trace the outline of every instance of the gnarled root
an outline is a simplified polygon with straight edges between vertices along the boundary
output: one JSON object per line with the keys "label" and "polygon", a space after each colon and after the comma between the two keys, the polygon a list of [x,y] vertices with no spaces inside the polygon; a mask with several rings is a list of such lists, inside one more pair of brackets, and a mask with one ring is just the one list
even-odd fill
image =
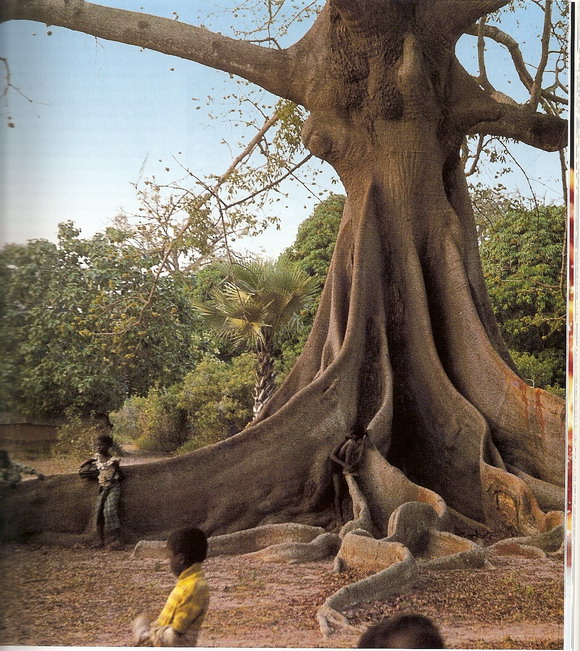
{"label": "gnarled root", "polygon": [[[344,587],[333,594],[323,604],[316,615],[322,635],[326,637],[340,630],[350,626],[347,619],[339,612],[366,601],[376,601],[404,591],[410,588],[417,578],[417,565],[410,551],[398,543],[386,543],[381,544],[396,547],[402,559],[378,573]],[[358,542],[381,543],[381,541],[369,539],[365,536],[358,536],[348,533],[343,540],[343,547],[348,538],[357,538]]]}
{"label": "gnarled root", "polygon": [[292,564],[310,562],[324,559],[336,554],[340,546],[340,538],[337,534],[329,533],[325,533],[320,535],[308,543],[296,543],[290,542],[273,545],[264,548],[258,551],[247,554],[244,556],[268,562],[286,562]]}

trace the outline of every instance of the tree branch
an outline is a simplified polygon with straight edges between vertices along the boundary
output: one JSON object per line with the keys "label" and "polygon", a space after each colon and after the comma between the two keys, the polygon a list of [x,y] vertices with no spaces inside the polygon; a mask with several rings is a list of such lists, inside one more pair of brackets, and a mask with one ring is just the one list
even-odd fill
{"label": "tree branch", "polygon": [[469,130],[469,134],[484,134],[510,138],[547,151],[557,151],[566,146],[567,136],[567,121],[555,116],[531,112],[527,106],[497,103],[499,111],[498,119],[480,122]]}
{"label": "tree branch", "polygon": [[189,60],[239,76],[277,95],[300,103],[295,63],[287,51],[269,49],[214,33],[208,30],[174,20],[137,12],[107,7],[79,0],[3,0],[0,9],[0,22],[11,20],[29,20],[66,28],[109,40],[157,51]]}
{"label": "tree branch", "polygon": [[[494,26],[486,24],[481,24],[466,29],[465,33],[477,37],[479,45],[479,39],[483,36],[492,40],[506,47],[510,54],[516,71],[520,80],[526,89],[531,93],[534,85],[534,80],[526,67],[518,42],[505,32]],[[566,103],[566,100],[546,90],[537,91],[545,98],[558,103]]]}
{"label": "tree branch", "polygon": [[419,4],[421,8],[425,7],[433,21],[437,23],[437,30],[432,31],[442,30],[439,32],[458,36],[469,28],[481,17],[498,10],[509,3],[512,0],[463,0],[458,2],[457,0],[427,0],[427,3],[422,0]]}
{"label": "tree branch", "polygon": [[548,61],[551,24],[551,18],[552,0],[546,0],[544,24],[543,32],[541,41],[542,47],[541,57],[530,93],[530,108],[536,111],[542,92],[542,81],[544,72]]}
{"label": "tree branch", "polygon": [[450,85],[454,90],[454,95],[450,97],[450,113],[453,121],[460,132],[467,135],[482,134],[510,138],[547,151],[556,151],[567,145],[567,121],[555,116],[532,112],[527,105],[519,105],[509,98],[498,100],[501,94],[485,92],[455,58],[452,70],[453,79]]}

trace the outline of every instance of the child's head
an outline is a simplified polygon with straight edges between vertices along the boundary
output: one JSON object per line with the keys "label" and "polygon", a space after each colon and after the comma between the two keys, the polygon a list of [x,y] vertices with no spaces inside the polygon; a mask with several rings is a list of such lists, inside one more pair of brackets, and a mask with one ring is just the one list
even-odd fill
{"label": "child's head", "polygon": [[113,445],[113,440],[111,436],[103,434],[98,436],[95,442],[95,448],[98,453],[103,454],[107,454]]}
{"label": "child's head", "polygon": [[349,433],[347,436],[350,438],[356,439],[360,439],[364,437],[367,433],[366,429],[362,425],[358,424],[353,427],[353,428]]}
{"label": "child's head", "polygon": [[368,629],[361,637],[358,644],[358,648],[391,648],[414,649],[445,649],[442,637],[438,629],[430,619],[424,616],[416,614],[407,614],[384,620]]}
{"label": "child's head", "polygon": [[199,529],[194,527],[188,527],[172,531],[167,540],[167,545],[169,552],[169,559],[171,571],[177,576],[193,564],[202,562],[207,558],[208,542],[205,533]]}

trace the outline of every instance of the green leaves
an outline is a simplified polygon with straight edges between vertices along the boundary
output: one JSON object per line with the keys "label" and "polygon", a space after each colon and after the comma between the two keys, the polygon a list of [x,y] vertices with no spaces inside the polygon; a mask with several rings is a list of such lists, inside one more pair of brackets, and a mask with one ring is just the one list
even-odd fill
{"label": "green leaves", "polygon": [[564,207],[552,206],[536,206],[533,210],[520,204],[509,207],[502,213],[492,215],[491,226],[485,229],[481,246],[482,263],[493,308],[508,346],[525,379],[536,386],[565,385],[565,306],[562,272],[562,257],[566,215]]}
{"label": "green leaves", "polygon": [[280,258],[277,262],[265,261],[248,261],[223,267],[224,274],[228,279],[219,287],[213,289],[211,302],[194,302],[193,306],[204,318],[209,325],[225,336],[239,343],[245,343],[255,350],[264,345],[271,345],[283,331],[297,327],[300,321],[300,311],[312,301],[318,292],[319,284],[317,279],[310,276],[284,258]]}
{"label": "green leaves", "polygon": [[156,292],[150,294],[155,275],[153,259],[113,231],[109,234],[98,233],[90,239],[80,239],[80,231],[69,222],[60,225],[58,244],[37,240],[24,245],[9,245],[0,252],[0,272],[4,289],[0,315],[0,336],[2,369],[0,377],[0,395],[5,406],[32,414],[61,414],[69,408],[83,415],[106,414],[131,394],[144,392],[153,384],[168,385],[193,366],[197,352],[191,346],[196,318],[189,305],[184,281],[167,276],[158,278]]}

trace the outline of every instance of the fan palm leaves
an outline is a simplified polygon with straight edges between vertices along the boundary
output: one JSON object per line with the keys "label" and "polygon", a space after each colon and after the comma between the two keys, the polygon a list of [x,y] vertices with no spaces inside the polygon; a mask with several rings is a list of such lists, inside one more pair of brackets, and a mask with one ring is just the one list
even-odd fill
{"label": "fan palm leaves", "polygon": [[310,275],[283,257],[274,262],[249,260],[222,266],[226,279],[221,286],[213,290],[211,302],[193,302],[193,306],[204,318],[207,324],[221,335],[239,344],[247,345],[257,353],[258,359],[254,397],[254,417],[258,414],[273,392],[275,377],[274,365],[276,345],[281,335],[299,327],[301,313],[317,296],[319,285],[317,278]]}

